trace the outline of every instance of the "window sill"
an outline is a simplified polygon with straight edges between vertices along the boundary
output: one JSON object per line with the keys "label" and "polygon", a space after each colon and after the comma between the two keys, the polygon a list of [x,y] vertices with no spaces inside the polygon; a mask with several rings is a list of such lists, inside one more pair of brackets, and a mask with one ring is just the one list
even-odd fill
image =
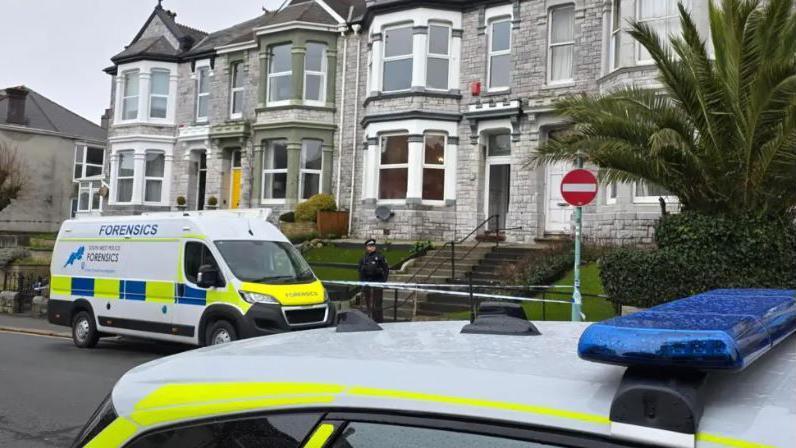
{"label": "window sill", "polygon": [[556,82],[549,82],[544,86],[541,87],[540,90],[553,90],[569,88],[577,86],[574,80],[566,80],[568,81]]}
{"label": "window sill", "polygon": [[511,89],[510,87],[507,87],[503,88],[496,88],[483,91],[480,96],[487,97],[493,96],[510,95],[511,93]]}
{"label": "window sill", "polygon": [[261,204],[264,205],[284,205],[287,203],[285,199],[261,199]]}
{"label": "window sill", "polygon": [[175,122],[170,120],[164,120],[160,119],[156,120],[137,120],[133,120],[115,121],[112,126],[115,127],[121,127],[135,125],[142,125],[165,126],[176,126]]}
{"label": "window sill", "polygon": [[298,109],[312,110],[333,112],[336,110],[333,104],[329,103],[314,105],[301,102],[288,102],[278,104],[270,103],[262,107],[257,107],[256,112],[258,113],[283,110]]}
{"label": "window sill", "polygon": [[390,99],[412,97],[449,98],[455,100],[460,100],[462,96],[459,90],[455,89],[445,90],[433,90],[422,88],[414,88],[410,90],[406,90],[386,92],[372,92],[364,101],[365,106],[374,101],[386,100]]}
{"label": "window sill", "polygon": [[[633,203],[642,205],[646,204],[647,205],[655,205],[659,204],[659,199],[661,196],[648,196],[644,197],[633,197]],[[672,204],[680,204],[676,197],[662,197],[667,204],[667,205]]]}

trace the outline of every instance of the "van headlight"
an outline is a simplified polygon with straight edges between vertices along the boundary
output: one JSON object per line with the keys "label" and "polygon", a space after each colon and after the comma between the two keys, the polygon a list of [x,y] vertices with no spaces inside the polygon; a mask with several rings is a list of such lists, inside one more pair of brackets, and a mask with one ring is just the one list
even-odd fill
{"label": "van headlight", "polygon": [[270,295],[266,294],[240,291],[242,298],[247,302],[253,304],[257,303],[272,304],[279,304],[279,301],[274,297]]}

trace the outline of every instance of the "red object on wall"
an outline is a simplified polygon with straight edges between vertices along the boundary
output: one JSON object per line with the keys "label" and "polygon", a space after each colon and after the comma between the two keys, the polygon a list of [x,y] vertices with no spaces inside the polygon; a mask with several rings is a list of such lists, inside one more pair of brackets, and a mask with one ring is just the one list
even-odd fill
{"label": "red object on wall", "polygon": [[470,86],[471,88],[471,95],[474,96],[479,96],[481,91],[481,82],[479,81],[473,81]]}
{"label": "red object on wall", "polygon": [[562,179],[560,189],[563,199],[572,206],[583,206],[588,204],[596,197],[598,188],[598,181],[594,174],[590,171],[583,169],[576,169],[567,173]]}

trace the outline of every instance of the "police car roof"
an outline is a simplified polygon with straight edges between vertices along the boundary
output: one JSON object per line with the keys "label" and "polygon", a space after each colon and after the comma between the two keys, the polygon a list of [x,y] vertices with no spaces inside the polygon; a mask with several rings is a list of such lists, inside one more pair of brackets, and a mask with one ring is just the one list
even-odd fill
{"label": "police car roof", "polygon": [[[541,336],[505,336],[460,334],[464,322],[418,322],[383,325],[384,331],[357,333],[337,333],[330,328],[268,336],[192,351],[147,363],[126,373],[114,388],[113,401],[119,415],[130,415],[145,397],[149,403],[166,385],[206,383],[268,383],[325,384],[342,386],[323,407],[372,408],[460,415],[564,428],[609,436],[609,409],[625,368],[579,360],[577,353],[578,339],[588,324],[564,322],[537,322]],[[746,442],[785,446],[796,440],[793,422],[796,417],[796,336],[783,342],[762,360],[739,373],[712,372],[707,384],[705,406],[697,438],[699,446],[715,446],[708,441]],[[312,407],[311,403],[285,407]],[[213,401],[210,396],[195,399]]]}
{"label": "police car roof", "polygon": [[[226,240],[247,239],[288,242],[288,240],[276,227],[266,221],[270,213],[270,209],[241,209],[237,210],[227,210],[147,213],[135,216],[89,217],[74,219],[65,221],[59,233],[59,238],[122,238],[126,236],[141,237],[173,238],[188,235],[205,237],[211,240]],[[156,235],[148,235],[117,231],[103,233],[99,232],[100,226],[133,226],[138,225],[158,224],[159,228]]]}

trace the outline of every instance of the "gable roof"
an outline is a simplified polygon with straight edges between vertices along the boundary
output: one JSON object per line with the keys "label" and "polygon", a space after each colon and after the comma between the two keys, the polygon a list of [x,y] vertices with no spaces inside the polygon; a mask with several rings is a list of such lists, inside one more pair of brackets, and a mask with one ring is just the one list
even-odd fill
{"label": "gable roof", "polygon": [[[124,50],[111,58],[115,64],[144,59],[169,60],[178,60],[180,55],[188,50],[208,35],[207,33],[176,22],[176,14],[163,8],[158,4],[132,41]],[[160,20],[166,28],[179,43],[176,49],[166,36],[143,37],[145,32],[156,18]]]}
{"label": "gable roof", "polygon": [[[47,131],[56,132],[67,136],[96,141],[105,141],[107,137],[107,131],[101,127],[58,104],[29,88],[23,86],[19,87],[27,91],[25,107],[25,113],[27,124],[23,127]],[[9,100],[4,87],[0,92],[0,124],[7,124],[7,115]]]}

